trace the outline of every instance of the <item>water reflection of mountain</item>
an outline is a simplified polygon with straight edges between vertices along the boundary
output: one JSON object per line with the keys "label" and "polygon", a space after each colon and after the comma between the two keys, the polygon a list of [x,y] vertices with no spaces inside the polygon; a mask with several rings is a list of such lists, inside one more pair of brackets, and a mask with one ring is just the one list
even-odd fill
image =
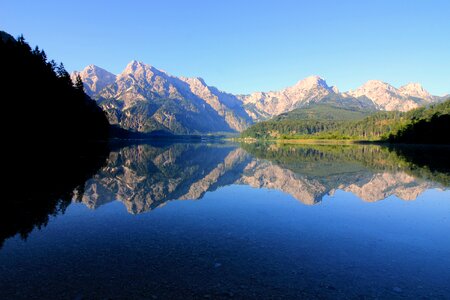
{"label": "water reflection of mountain", "polygon": [[333,193],[337,189],[352,192],[364,201],[372,202],[382,200],[392,195],[404,200],[414,200],[421,193],[427,189],[436,187],[447,188],[450,184],[450,164],[448,156],[449,147],[441,147],[411,146],[403,148],[371,145],[316,145],[300,146],[257,144],[243,144],[243,148],[256,157],[267,160],[283,168],[292,172],[307,182],[317,182],[314,186],[319,187],[323,193],[308,193],[307,197],[302,198],[304,203],[306,199],[308,204],[320,202],[323,195]]}
{"label": "water reflection of mountain", "polygon": [[19,234],[25,238],[33,229],[45,226],[51,216],[63,212],[72,200],[82,202],[92,209],[116,200],[122,201],[130,213],[139,213],[151,210],[171,200],[181,199],[201,199],[205,193],[230,184],[248,185],[257,188],[278,189],[309,205],[320,202],[324,195],[332,194],[338,189],[351,192],[365,201],[378,201],[393,195],[405,200],[412,200],[429,188],[448,188],[450,184],[450,160],[448,147],[418,147],[390,148],[370,145],[360,146],[282,146],[262,144],[246,144],[241,147],[224,144],[208,145],[204,143],[190,144],[156,144],[115,146],[107,147],[103,144],[78,145],[70,148],[54,145],[50,147],[41,147],[30,153],[29,148],[17,149],[8,158],[15,163],[6,167],[7,185],[14,193],[3,202],[0,212],[0,247],[6,238]]}
{"label": "water reflection of mountain", "polygon": [[213,191],[219,187],[232,184],[241,184],[259,188],[277,189],[287,193],[305,204],[314,204],[320,202],[324,195],[332,194],[338,189],[351,192],[363,200],[371,202],[382,200],[392,195],[404,200],[413,200],[424,191],[431,188],[448,186],[448,172],[431,170],[425,166],[412,163],[393,150],[378,146],[316,146],[298,147],[261,144],[247,144],[240,148],[231,145],[175,144],[167,146],[136,145],[125,147],[111,153],[107,163],[95,176],[86,182],[83,195],[78,195],[79,199],[89,207],[94,208],[111,201],[118,200],[124,203],[130,213],[139,213],[156,208],[171,200],[181,199],[200,199],[208,191]]}
{"label": "water reflection of mountain", "polygon": [[229,146],[219,146],[209,147],[204,144],[176,144],[166,147],[155,147],[148,145],[136,145],[123,148],[116,152],[111,153],[106,166],[96,175],[85,183],[85,191],[81,198],[88,207],[95,208],[103,204],[117,199],[125,204],[129,212],[138,213],[152,209],[161,205],[170,200],[179,199],[200,199],[206,191],[213,191],[218,187],[232,183],[238,179],[240,172],[250,160],[250,156],[241,149]]}

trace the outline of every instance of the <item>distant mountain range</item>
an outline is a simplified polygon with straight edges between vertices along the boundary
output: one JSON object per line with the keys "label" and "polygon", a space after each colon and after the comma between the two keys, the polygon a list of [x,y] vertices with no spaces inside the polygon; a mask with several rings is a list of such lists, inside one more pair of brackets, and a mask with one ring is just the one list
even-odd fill
{"label": "distant mountain range", "polygon": [[173,76],[152,66],[132,60],[121,74],[115,75],[95,65],[90,65],[80,72],[71,73],[73,81],[78,74],[84,82],[86,93],[96,100],[106,112],[111,123],[119,125],[124,128],[140,132],[163,131],[180,134],[223,132],[240,132],[255,122],[266,120],[283,113],[314,104],[330,104],[334,106],[366,110],[406,111],[421,106],[444,100],[448,96],[440,97],[431,95],[419,83],[413,83],[397,88],[378,80],[371,80],[355,90],[341,93],[336,87],[327,85],[326,81],[318,76],[310,76],[283,90],[267,92],[256,92],[249,95],[235,95],[221,91],[214,87],[207,85],[203,79],[198,77],[190,78]]}

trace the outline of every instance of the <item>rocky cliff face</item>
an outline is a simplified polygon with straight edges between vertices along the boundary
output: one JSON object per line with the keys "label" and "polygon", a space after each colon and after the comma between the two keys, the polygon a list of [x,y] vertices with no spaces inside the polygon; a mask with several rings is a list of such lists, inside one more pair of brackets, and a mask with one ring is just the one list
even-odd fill
{"label": "rocky cliff face", "polygon": [[342,96],[336,87],[332,87],[328,86],[325,80],[318,76],[310,76],[298,82],[293,86],[287,88],[280,91],[264,92],[258,92],[240,97],[246,108],[254,119],[267,119],[280,114],[288,112],[294,109],[306,106],[313,103],[332,103],[338,105],[346,103],[361,109],[369,109],[374,108],[370,101],[362,101],[354,98],[348,95]]}
{"label": "rocky cliff face", "polygon": [[425,90],[421,84],[417,83],[410,83],[408,84],[403,86],[398,89],[398,92],[404,96],[412,98],[421,99],[429,102],[433,101],[433,97],[429,92]]}
{"label": "rocky cliff face", "polygon": [[95,99],[106,112],[111,123],[119,125],[124,128],[142,132],[161,130],[179,134],[218,132],[241,132],[254,122],[265,120],[289,111],[316,103],[331,104],[335,106],[366,110],[406,111],[424,105],[442,100],[442,97],[431,96],[419,83],[413,83],[397,88],[378,80],[371,80],[357,89],[342,93],[335,86],[328,86],[325,80],[318,76],[310,76],[283,90],[266,92],[256,92],[249,95],[234,95],[223,92],[214,87],[207,85],[203,79],[197,78],[176,77],[154,67],[137,61],[131,61],[122,73],[116,76],[96,66],[88,66],[83,71],[72,73],[73,78],[79,74],[85,84],[86,92]]}
{"label": "rocky cliff face", "polygon": [[307,104],[321,99],[335,92],[329,87],[323,79],[317,76],[312,76],[298,82],[298,83],[293,86],[280,91],[264,92],[258,92],[245,96],[240,97],[246,105],[247,109],[254,111],[254,117],[274,116],[282,113],[287,112],[299,107],[303,104]]}
{"label": "rocky cliff face", "polygon": [[[204,133],[213,132],[232,132],[241,131],[251,124],[252,120],[243,108],[242,104],[235,96],[222,92],[215,88],[209,86],[200,78],[179,78],[140,62],[132,61],[126,67],[122,73],[113,77],[109,76],[104,80],[100,80],[98,68],[89,67],[80,73],[85,84],[86,89],[106,112],[111,123],[119,125],[124,128],[140,132],[148,132],[160,130],[180,134]],[[96,72],[91,71],[93,68]]]}
{"label": "rocky cliff face", "polygon": [[420,84],[415,83],[411,83],[401,87],[398,89],[384,82],[377,80],[371,80],[355,90],[348,92],[345,94],[359,99],[365,98],[373,102],[373,103],[378,110],[395,111],[407,111],[430,103],[434,101],[434,97],[429,94]]}
{"label": "rocky cliff face", "polygon": [[101,68],[94,65],[90,65],[86,67],[86,68],[79,72],[73,72],[71,75],[72,81],[75,81],[77,75],[80,76],[84,84],[86,93],[90,96],[92,96],[99,92],[104,88],[109,85],[114,83],[116,79],[116,75],[113,74]]}
{"label": "rocky cliff face", "polygon": [[335,87],[331,87],[326,84],[325,80],[317,76],[312,76],[298,82],[293,86],[280,91],[268,92],[257,92],[250,95],[239,96],[249,113],[256,120],[263,119],[267,119],[280,114],[315,103],[323,103],[332,104],[338,106],[372,110],[396,111],[407,111],[434,102],[440,101],[442,97],[431,96],[419,83],[410,83],[398,89],[386,83],[376,80],[371,80],[355,90],[342,93]]}

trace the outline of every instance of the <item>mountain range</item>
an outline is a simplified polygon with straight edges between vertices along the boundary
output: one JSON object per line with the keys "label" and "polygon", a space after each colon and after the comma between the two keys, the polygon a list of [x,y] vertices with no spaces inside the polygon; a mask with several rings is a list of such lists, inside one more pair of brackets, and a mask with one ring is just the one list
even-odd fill
{"label": "mountain range", "polygon": [[180,134],[223,132],[241,132],[253,123],[269,119],[277,115],[314,104],[327,104],[339,107],[351,107],[359,110],[370,111],[380,110],[391,111],[395,110],[404,111],[444,100],[445,97],[433,96],[417,83],[411,83],[398,88],[378,80],[371,80],[355,90],[340,92],[337,87],[329,86],[324,79],[318,76],[311,76],[301,80],[292,86],[279,91],[257,92],[247,95],[235,95],[221,91],[215,87],[207,85],[203,79],[198,77],[178,77],[138,61],[131,61],[121,74],[115,75],[95,65],[87,66],[84,70],[70,74],[74,81],[78,74],[83,81],[86,93],[93,98],[106,113],[110,122],[130,130],[140,132],[150,132],[159,131]]}

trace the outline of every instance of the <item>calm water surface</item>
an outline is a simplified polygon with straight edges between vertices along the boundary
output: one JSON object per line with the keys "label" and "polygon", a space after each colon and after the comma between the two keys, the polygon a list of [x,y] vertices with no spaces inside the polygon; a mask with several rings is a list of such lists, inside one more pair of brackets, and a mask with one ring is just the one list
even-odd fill
{"label": "calm water surface", "polygon": [[[22,200],[10,199],[7,208],[11,218],[2,220],[0,259],[0,299],[188,299],[247,298],[392,299],[450,299],[450,177],[448,161],[449,148],[408,148],[390,149],[378,146],[286,146],[262,144],[235,145],[175,143],[116,146],[95,169],[88,171],[59,193],[44,188],[42,193],[37,187]],[[43,178],[39,186],[53,186]],[[29,201],[40,201],[38,206]]]}

